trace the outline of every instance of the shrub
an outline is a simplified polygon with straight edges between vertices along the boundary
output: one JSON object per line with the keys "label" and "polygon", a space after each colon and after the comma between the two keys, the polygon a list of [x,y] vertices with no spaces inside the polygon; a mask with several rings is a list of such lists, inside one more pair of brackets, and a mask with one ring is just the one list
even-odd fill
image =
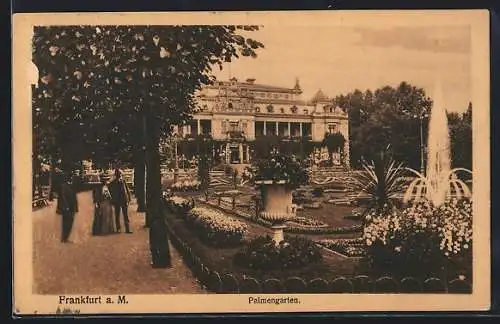
{"label": "shrub", "polygon": [[274,153],[267,158],[259,161],[256,168],[256,174],[254,178],[257,181],[284,181],[287,186],[293,189],[300,187],[308,182],[308,175],[306,170],[294,156],[282,155]]}
{"label": "shrub", "polygon": [[[364,197],[360,199],[365,199],[369,206],[377,208],[378,213],[382,210],[384,205],[391,205],[397,203],[400,193],[404,191],[405,182],[403,177],[405,170],[402,163],[396,162],[392,157],[389,150],[388,146],[385,151],[380,152],[379,158],[370,162],[362,161],[362,170],[354,174],[349,183],[350,189],[354,192],[361,193]],[[357,203],[362,203],[359,199]]]}
{"label": "shrub", "polygon": [[367,215],[368,223],[364,230],[363,236],[368,247],[368,255],[373,269],[377,272],[391,273],[397,275],[424,275],[428,276],[456,272],[470,275],[467,270],[470,266],[472,254],[472,208],[471,201],[467,199],[459,201],[455,199],[438,207],[427,201],[415,203],[402,210],[396,209],[389,209],[379,214],[373,211]]}
{"label": "shrub", "polygon": [[191,228],[205,244],[220,247],[231,247],[239,244],[242,242],[244,233],[246,232],[247,226],[242,222],[227,216],[215,210],[203,207],[195,207],[188,212],[185,216],[185,220],[189,228]]}
{"label": "shrub", "polygon": [[300,237],[294,237],[288,238],[277,246],[269,236],[265,237],[259,237],[249,242],[242,250],[235,254],[233,261],[238,266],[258,270],[276,270],[295,269],[307,266],[313,263],[318,263],[323,259],[319,249],[314,242],[308,239]]}
{"label": "shrub", "polygon": [[172,212],[182,214],[186,213],[193,208],[195,204],[193,199],[189,200],[178,196],[171,196],[165,200],[167,206]]}
{"label": "shrub", "polygon": [[200,190],[201,182],[197,180],[186,180],[184,181],[179,181],[175,183],[171,186],[172,191],[196,191]]}
{"label": "shrub", "polygon": [[337,240],[327,239],[317,241],[317,243],[327,248],[350,257],[364,257],[366,254],[366,244],[362,238],[358,238],[354,239],[335,239]]}

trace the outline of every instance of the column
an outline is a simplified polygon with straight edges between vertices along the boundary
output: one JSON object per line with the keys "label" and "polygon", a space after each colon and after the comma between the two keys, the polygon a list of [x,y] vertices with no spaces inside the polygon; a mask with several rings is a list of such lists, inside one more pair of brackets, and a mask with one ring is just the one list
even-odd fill
{"label": "column", "polygon": [[230,162],[230,156],[229,143],[226,143],[226,148],[225,152],[226,156],[226,163],[229,164]]}
{"label": "column", "polygon": [[279,136],[279,123],[280,122],[276,121],[276,135]]}
{"label": "column", "polygon": [[201,120],[199,119],[197,119],[197,134],[200,135],[201,133]]}
{"label": "column", "polygon": [[239,156],[240,164],[243,163],[243,146],[241,142],[239,145]]}
{"label": "column", "polygon": [[263,124],[263,135],[266,136],[266,121],[264,121]]}
{"label": "column", "polygon": [[245,162],[250,163],[249,149],[249,145],[247,143],[246,148],[246,157],[247,161]]}
{"label": "column", "polygon": [[299,124],[299,131],[301,138],[303,136],[303,132],[302,123],[301,121]]}
{"label": "column", "polygon": [[292,123],[288,122],[288,136],[291,137],[292,137],[291,130],[291,124]]}

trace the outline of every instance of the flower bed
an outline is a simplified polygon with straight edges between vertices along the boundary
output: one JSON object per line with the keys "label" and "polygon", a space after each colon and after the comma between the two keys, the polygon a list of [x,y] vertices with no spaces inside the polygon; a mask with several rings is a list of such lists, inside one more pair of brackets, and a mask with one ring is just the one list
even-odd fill
{"label": "flower bed", "polygon": [[368,223],[364,230],[363,236],[368,247],[368,255],[374,269],[383,272],[396,272],[406,275],[411,275],[425,271],[429,276],[447,272],[453,272],[470,275],[472,255],[472,202],[467,199],[459,201],[455,199],[438,207],[426,201],[413,204],[402,210],[394,209],[379,213],[372,211],[366,217]]}
{"label": "flower bed", "polygon": [[320,251],[312,241],[304,238],[294,237],[296,238],[287,238],[277,246],[270,237],[258,237],[247,244],[242,250],[235,254],[234,259],[235,264],[241,267],[260,270],[280,270],[301,268],[314,263],[320,262],[322,258]]}
{"label": "flower bed", "polygon": [[309,227],[316,228],[318,227],[325,228],[329,226],[323,222],[316,220],[308,218],[302,217],[295,217],[286,222],[287,226],[298,227]]}
{"label": "flower bed", "polygon": [[167,206],[172,212],[180,214],[184,214],[193,208],[195,204],[194,200],[190,200],[177,196],[172,196],[164,200],[165,201]]}
{"label": "flower bed", "polygon": [[356,220],[361,220],[364,210],[363,208],[355,208],[351,213],[350,215],[347,215],[343,218],[347,219]]}
{"label": "flower bed", "polygon": [[348,257],[362,257],[366,256],[366,245],[362,237],[357,239],[338,239],[334,240],[330,239],[320,240],[315,242],[326,248],[332,250]]}
{"label": "flower bed", "polygon": [[362,232],[364,226],[356,224],[357,225],[338,227],[299,227],[291,226],[286,228],[284,232],[299,234],[340,234],[357,233]]}
{"label": "flower bed", "polygon": [[183,181],[178,181],[171,185],[171,189],[174,191],[196,191],[200,190],[201,182],[197,180],[185,180]]}
{"label": "flower bed", "polygon": [[198,236],[205,244],[220,247],[231,247],[240,244],[243,240],[243,236],[247,228],[246,224],[229,217],[218,211],[209,208],[201,207],[195,207],[186,214],[184,218],[190,229],[198,235]]}
{"label": "flower bed", "polygon": [[[170,240],[179,252],[187,265],[201,284],[207,287],[210,292],[241,293],[302,293],[304,289],[296,290],[296,285],[287,286],[287,279],[300,277],[306,284],[308,292],[315,293],[356,293],[377,292],[377,285],[373,284],[378,278],[365,271],[364,266],[360,267],[365,262],[354,258],[324,258],[322,262],[312,263],[304,267],[272,270],[264,270],[244,268],[235,265],[234,256],[240,249],[225,249],[216,248],[206,245],[186,227],[186,222],[166,212],[167,227]],[[425,283],[428,278],[415,278],[417,285],[412,288],[414,293],[422,293],[422,287],[424,293],[434,293],[445,292],[448,288],[450,293],[470,293],[470,281],[463,277],[454,289],[448,282],[457,278],[450,275],[448,278],[434,279],[429,284],[427,288]],[[328,290],[316,290],[318,285],[313,285],[313,279],[322,278],[327,281]],[[277,290],[270,290],[265,288],[268,279],[273,279],[280,284]],[[255,280],[258,289],[249,290],[248,281]],[[347,291],[345,286],[329,285],[338,281],[348,283]],[[403,286],[401,278],[394,278],[397,284],[396,289]],[[436,291],[436,281],[445,285],[442,290]],[[233,277],[236,281],[236,290],[232,289],[230,284]],[[409,290],[397,290],[393,292],[409,293]],[[463,291],[463,281],[468,287],[468,291]],[[388,293],[387,289],[382,289],[379,293]],[[367,274],[371,280],[367,281]]]}
{"label": "flower bed", "polygon": [[[363,226],[359,224],[351,225],[353,226],[333,227],[329,227],[325,223],[314,220],[300,217],[288,219],[287,226],[284,230],[284,232],[295,234],[345,234],[362,232]],[[227,210],[236,216],[257,224],[263,226],[270,228],[273,224],[271,222],[251,214],[237,207],[235,210]],[[209,203],[209,204],[218,208],[222,209],[224,208],[213,203]],[[305,220],[312,222],[318,222],[313,225],[310,223],[304,224]]]}

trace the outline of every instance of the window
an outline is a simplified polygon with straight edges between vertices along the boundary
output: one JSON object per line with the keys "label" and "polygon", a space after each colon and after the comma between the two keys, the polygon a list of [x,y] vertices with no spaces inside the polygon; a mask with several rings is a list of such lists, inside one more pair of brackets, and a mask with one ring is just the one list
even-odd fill
{"label": "window", "polygon": [[337,124],[328,124],[328,131],[331,135],[332,134],[337,132]]}
{"label": "window", "polygon": [[260,113],[260,107],[255,107],[255,112]]}
{"label": "window", "polygon": [[304,109],[303,111],[306,116],[308,113],[308,109]]}
{"label": "window", "polygon": [[286,99],[289,99],[289,95],[287,93],[285,96]]}
{"label": "window", "polygon": [[229,103],[228,106],[229,109],[232,109],[233,108],[233,104],[231,103]]}
{"label": "window", "polygon": [[230,121],[229,124],[229,131],[231,132],[235,132],[240,131],[239,127],[237,126],[239,126],[239,122],[237,121]]}
{"label": "window", "polygon": [[269,113],[273,113],[274,111],[274,107],[272,105],[268,105],[267,108],[267,112]]}
{"label": "window", "polygon": [[285,109],[283,108],[280,109],[280,110],[282,114],[285,113]]}
{"label": "window", "polygon": [[298,110],[297,105],[296,107],[295,105],[291,107],[292,114],[293,113],[297,113]]}

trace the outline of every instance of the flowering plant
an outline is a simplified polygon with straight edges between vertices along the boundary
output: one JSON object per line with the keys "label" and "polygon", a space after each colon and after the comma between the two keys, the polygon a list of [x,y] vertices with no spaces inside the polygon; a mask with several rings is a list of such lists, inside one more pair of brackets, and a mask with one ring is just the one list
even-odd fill
{"label": "flowering plant", "polygon": [[232,218],[218,211],[204,207],[195,207],[186,214],[185,219],[191,229],[198,234],[198,237],[203,241],[208,244],[221,247],[232,246],[241,243],[244,234],[247,230],[247,225],[238,220]]}
{"label": "flowering plant", "polygon": [[373,211],[369,212],[366,217],[367,224],[364,229],[363,238],[368,248],[368,254],[373,267],[382,270],[396,270],[406,273],[416,270],[426,269],[432,274],[444,271],[447,264],[454,263],[458,260],[467,260],[471,257],[472,241],[472,202],[468,199],[459,200],[453,199],[440,206],[434,206],[430,201],[421,201],[408,206],[404,210],[392,209],[387,209],[380,213]]}
{"label": "flowering plant", "polygon": [[353,239],[335,239],[337,240],[329,239],[324,239],[316,242],[326,248],[350,257],[364,257],[366,254],[366,246],[363,238],[357,238]]}
{"label": "flowering plant", "polygon": [[185,180],[183,181],[179,181],[172,184],[171,189],[175,191],[198,191],[201,185],[201,182],[197,180]]}
{"label": "flowering plant", "polygon": [[325,223],[314,219],[303,217],[293,217],[285,222],[287,225],[292,226],[302,227],[309,228],[307,227],[318,228],[325,228],[329,225]]}
{"label": "flowering plant", "polygon": [[289,187],[294,189],[307,183],[308,179],[308,175],[306,170],[294,156],[282,155],[274,153],[271,156],[258,162],[256,170],[255,181],[263,181],[284,182]]}
{"label": "flowering plant", "polygon": [[243,249],[236,253],[233,260],[236,265],[240,267],[261,270],[274,270],[295,269],[304,267],[314,263],[318,263],[322,261],[322,256],[320,251],[314,242],[304,237],[287,237],[276,246],[273,240],[268,236],[261,236],[252,240],[245,245]]}
{"label": "flowering plant", "polygon": [[188,211],[194,207],[194,202],[193,200],[189,200],[178,196],[172,196],[167,199],[166,200],[167,205],[173,212],[178,213],[184,213]]}

